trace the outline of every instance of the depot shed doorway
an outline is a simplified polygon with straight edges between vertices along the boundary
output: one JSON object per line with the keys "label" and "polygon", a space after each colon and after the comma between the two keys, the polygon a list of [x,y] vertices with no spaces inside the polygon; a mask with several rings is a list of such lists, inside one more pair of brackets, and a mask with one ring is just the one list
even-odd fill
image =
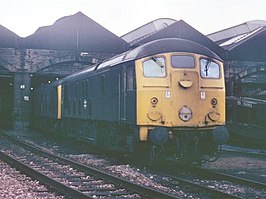
{"label": "depot shed doorway", "polygon": [[13,78],[14,80],[13,76],[5,75],[0,75],[0,129],[11,129],[13,126],[13,114],[12,116],[13,108],[14,95]]}

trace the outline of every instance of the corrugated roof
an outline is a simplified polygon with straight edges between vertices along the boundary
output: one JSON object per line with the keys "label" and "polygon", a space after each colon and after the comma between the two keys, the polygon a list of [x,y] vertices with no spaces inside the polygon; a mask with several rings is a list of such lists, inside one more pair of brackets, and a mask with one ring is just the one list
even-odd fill
{"label": "corrugated roof", "polygon": [[254,21],[249,21],[242,24],[237,25],[217,32],[212,33],[206,36],[209,38],[213,41],[219,43],[220,43],[219,41],[227,40],[237,36],[253,32],[254,31],[259,28],[264,27],[266,26],[266,21],[262,20],[252,20]]}
{"label": "corrugated roof", "polygon": [[264,27],[260,27],[250,32],[241,34],[224,41],[219,44],[222,47],[227,50],[230,50],[234,48],[242,43],[247,40],[251,38],[261,32],[261,30],[262,30],[266,29]]}
{"label": "corrugated roof", "polygon": [[[167,38],[179,38],[189,40],[200,44],[208,48],[213,51],[219,56],[223,58],[224,51],[223,48],[218,45],[210,39],[198,31],[182,20],[177,21],[169,19],[160,19],[152,22],[141,27],[140,28],[130,32],[126,35],[132,35],[137,36],[130,43],[129,39],[128,42],[132,45],[130,46],[135,46],[142,45],[151,41]],[[167,26],[165,23],[161,24],[161,25],[159,29],[157,25],[157,29],[150,27],[151,24],[157,24],[157,22],[161,22],[159,24],[163,22],[165,20],[171,20],[167,22]]]}
{"label": "corrugated roof", "polygon": [[266,21],[260,20],[254,20],[256,21],[251,21],[219,31],[211,34],[207,35],[211,40],[215,42],[221,47],[228,52],[226,56],[227,61],[228,60],[256,61],[257,62],[261,61],[265,63],[266,59],[265,55],[266,49]]}
{"label": "corrugated roof", "polygon": [[133,45],[136,43],[138,43],[138,41],[146,37],[159,31],[164,29],[170,25],[176,22],[176,20],[168,18],[160,18],[146,24],[126,34],[120,37],[123,39],[127,42]]}

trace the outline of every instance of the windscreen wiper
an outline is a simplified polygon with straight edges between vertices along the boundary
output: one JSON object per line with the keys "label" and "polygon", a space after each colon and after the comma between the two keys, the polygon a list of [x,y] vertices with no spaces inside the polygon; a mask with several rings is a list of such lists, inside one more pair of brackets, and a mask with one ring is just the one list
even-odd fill
{"label": "windscreen wiper", "polygon": [[207,61],[205,65],[205,69],[204,70],[206,74],[206,78],[208,75],[208,71],[210,67],[211,60],[207,59]]}
{"label": "windscreen wiper", "polygon": [[156,57],[154,56],[150,58],[161,68],[164,68],[165,67],[164,64]]}

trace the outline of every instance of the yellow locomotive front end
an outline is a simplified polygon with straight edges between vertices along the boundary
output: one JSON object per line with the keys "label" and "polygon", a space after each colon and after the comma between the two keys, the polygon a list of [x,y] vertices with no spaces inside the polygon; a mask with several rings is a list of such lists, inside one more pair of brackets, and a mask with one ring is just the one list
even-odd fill
{"label": "yellow locomotive front end", "polygon": [[[146,141],[154,148],[164,148],[166,152],[169,151],[177,156],[177,157],[186,161],[196,161],[209,160],[217,155],[218,146],[228,140],[228,134],[226,130],[223,126],[225,123],[225,87],[223,69],[223,64],[220,60],[199,54],[186,52],[170,52],[149,56],[136,61],[136,69],[137,102],[137,124],[139,127],[139,140]],[[156,155],[155,149],[153,156]]]}

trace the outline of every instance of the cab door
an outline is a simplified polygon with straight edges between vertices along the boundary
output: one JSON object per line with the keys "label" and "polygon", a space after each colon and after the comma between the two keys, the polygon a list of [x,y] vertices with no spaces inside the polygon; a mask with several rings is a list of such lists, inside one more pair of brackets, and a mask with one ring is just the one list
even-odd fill
{"label": "cab door", "polygon": [[136,72],[136,85],[137,89],[136,94],[137,114],[137,125],[150,126],[172,125],[168,122],[169,117],[167,117],[170,110],[168,109],[170,102],[170,97],[166,96],[170,93],[170,83],[169,79],[170,75],[169,71],[167,69],[167,59],[165,55],[157,55],[137,60],[135,68]]}

